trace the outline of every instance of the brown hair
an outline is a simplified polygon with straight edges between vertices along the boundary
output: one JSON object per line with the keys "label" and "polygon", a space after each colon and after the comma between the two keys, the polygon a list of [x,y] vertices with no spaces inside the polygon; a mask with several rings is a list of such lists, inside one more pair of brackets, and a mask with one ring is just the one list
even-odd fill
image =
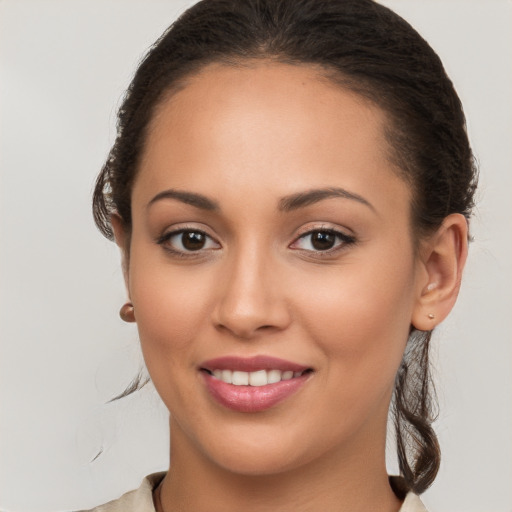
{"label": "brown hair", "polygon": [[[107,238],[113,238],[110,216],[115,212],[120,216],[128,233],[131,228],[131,191],[153,113],[166,94],[182,85],[184,79],[212,62],[223,62],[234,65],[248,59],[272,59],[278,62],[319,65],[333,81],[370,99],[388,114],[389,124],[386,135],[393,151],[392,157],[401,175],[412,187],[412,220],[416,240],[438,228],[446,216],[452,213],[462,213],[469,220],[478,175],[468,140],[462,106],[438,56],[426,42],[407,22],[387,8],[369,0],[203,0],[186,11],[154,44],[141,63],[128,89],[118,115],[118,135],[96,183],[93,202],[94,218],[99,229]],[[392,404],[395,426],[400,470],[410,488],[419,494],[431,485],[439,469],[440,449],[432,424],[435,409],[429,367],[429,349],[431,333],[412,330],[404,357],[397,374]]]}

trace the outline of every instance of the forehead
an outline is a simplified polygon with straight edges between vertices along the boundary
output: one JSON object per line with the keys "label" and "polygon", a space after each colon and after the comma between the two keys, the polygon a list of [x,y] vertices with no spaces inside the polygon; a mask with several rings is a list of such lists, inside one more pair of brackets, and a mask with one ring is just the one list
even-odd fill
{"label": "forehead", "polygon": [[387,117],[382,110],[358,95],[342,88],[326,77],[318,67],[261,61],[238,66],[211,64],[188,80],[180,90],[169,95],[160,105],[150,124],[144,152],[133,195],[156,193],[165,188],[185,188],[209,195],[217,193],[222,194],[232,190],[239,195],[243,190],[279,192],[285,195],[307,188],[341,186],[361,195],[382,196],[383,183],[395,188],[405,187],[388,158],[390,150],[383,133]]}

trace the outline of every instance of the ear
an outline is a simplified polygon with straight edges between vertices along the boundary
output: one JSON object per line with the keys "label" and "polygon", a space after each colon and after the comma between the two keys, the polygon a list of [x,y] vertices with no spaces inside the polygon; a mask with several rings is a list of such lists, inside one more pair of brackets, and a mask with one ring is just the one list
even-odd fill
{"label": "ear", "polygon": [[420,255],[422,270],[418,285],[418,294],[412,317],[412,325],[418,330],[427,331],[432,329],[446,318],[454,306],[459,292],[463,268],[466,262],[468,245],[468,225],[465,217],[460,214],[451,214],[445,218],[440,228],[421,246]]}
{"label": "ear", "polygon": [[129,244],[130,243],[129,236],[125,228],[125,225],[120,216],[116,213],[111,215],[110,220],[114,235],[115,241],[121,252],[123,274],[126,288],[129,296]]}

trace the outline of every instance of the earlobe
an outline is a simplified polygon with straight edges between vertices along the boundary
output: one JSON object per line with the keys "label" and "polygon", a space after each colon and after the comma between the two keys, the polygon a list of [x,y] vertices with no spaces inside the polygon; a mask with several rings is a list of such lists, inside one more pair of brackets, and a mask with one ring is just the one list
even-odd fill
{"label": "earlobe", "polygon": [[416,329],[424,331],[430,330],[445,319],[452,309],[456,301],[460,287],[461,278],[467,255],[467,220],[462,214],[452,214],[447,216],[438,230],[424,245],[421,252],[422,265],[425,271],[422,275],[422,281],[419,285],[419,291],[416,304],[413,313],[412,324]]}

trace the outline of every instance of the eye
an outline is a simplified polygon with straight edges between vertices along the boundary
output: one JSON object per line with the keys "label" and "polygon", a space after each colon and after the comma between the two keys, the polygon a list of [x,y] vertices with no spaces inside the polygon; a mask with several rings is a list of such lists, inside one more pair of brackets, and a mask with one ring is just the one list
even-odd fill
{"label": "eye", "polygon": [[307,251],[318,252],[326,252],[335,250],[345,245],[355,243],[355,238],[335,230],[329,229],[319,229],[307,232],[298,238],[290,247]]}
{"label": "eye", "polygon": [[201,230],[183,229],[181,230],[167,233],[158,240],[158,243],[165,246],[170,251],[178,253],[189,253],[204,250],[219,249],[220,245],[208,235]]}

